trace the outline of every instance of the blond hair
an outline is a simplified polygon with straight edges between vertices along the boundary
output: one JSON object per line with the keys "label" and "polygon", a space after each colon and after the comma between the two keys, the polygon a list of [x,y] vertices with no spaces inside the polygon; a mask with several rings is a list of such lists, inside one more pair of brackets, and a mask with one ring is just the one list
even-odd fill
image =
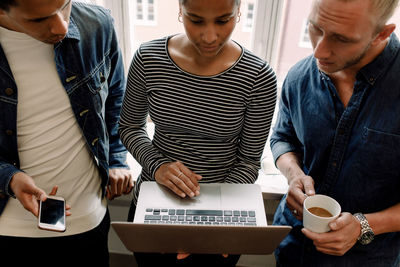
{"label": "blond hair", "polygon": [[370,0],[372,8],[376,11],[379,19],[378,20],[378,28],[380,28],[384,26],[393,15],[399,3],[399,0]]}

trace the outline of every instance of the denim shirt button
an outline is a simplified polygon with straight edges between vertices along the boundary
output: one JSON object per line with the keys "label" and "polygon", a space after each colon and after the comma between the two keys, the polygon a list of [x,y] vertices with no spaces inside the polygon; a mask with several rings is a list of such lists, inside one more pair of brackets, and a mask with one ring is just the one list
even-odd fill
{"label": "denim shirt button", "polygon": [[12,96],[10,95],[14,94],[14,90],[11,88],[6,88],[5,90],[5,94],[8,96]]}
{"label": "denim shirt button", "polygon": [[332,165],[334,167],[338,166],[337,165],[337,162],[333,162]]}
{"label": "denim shirt button", "polygon": [[104,74],[100,74],[100,82],[103,83],[107,80],[106,79],[103,75]]}
{"label": "denim shirt button", "polygon": [[11,136],[13,135],[13,131],[9,129],[5,131],[6,135]]}

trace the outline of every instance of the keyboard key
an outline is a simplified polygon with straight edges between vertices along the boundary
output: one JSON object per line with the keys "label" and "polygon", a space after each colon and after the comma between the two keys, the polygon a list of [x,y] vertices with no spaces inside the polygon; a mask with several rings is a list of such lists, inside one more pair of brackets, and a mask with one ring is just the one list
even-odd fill
{"label": "keyboard key", "polygon": [[192,221],[193,217],[191,216],[186,216],[186,221]]}
{"label": "keyboard key", "polygon": [[168,214],[171,215],[175,215],[175,209],[169,209]]}
{"label": "keyboard key", "polygon": [[194,215],[215,216],[222,216],[223,214],[222,210],[187,210],[186,213],[186,215]]}
{"label": "keyboard key", "polygon": [[232,216],[232,211],[230,210],[225,210],[224,212],[224,216]]}
{"label": "keyboard key", "polygon": [[239,218],[240,222],[246,222],[246,217],[241,217]]}
{"label": "keyboard key", "polygon": [[183,215],[179,215],[178,217],[178,221],[184,221],[184,216]]}
{"label": "keyboard key", "polygon": [[248,213],[250,217],[255,217],[255,211],[249,211],[249,213]]}
{"label": "keyboard key", "polygon": [[173,215],[171,216],[170,217],[171,222],[172,221],[176,221],[177,220],[177,216]]}
{"label": "keyboard key", "polygon": [[224,217],[224,222],[231,222],[231,217]]}
{"label": "keyboard key", "polygon": [[167,215],[163,215],[162,218],[163,221],[168,221],[169,220],[169,216]]}
{"label": "keyboard key", "polygon": [[210,216],[209,219],[209,221],[215,222],[216,218],[214,216]]}
{"label": "keyboard key", "polygon": [[248,217],[247,222],[256,222],[256,218],[254,217]]}
{"label": "keyboard key", "polygon": [[201,216],[201,221],[208,221],[208,220],[207,216]]}
{"label": "keyboard key", "polygon": [[152,212],[154,210],[152,208],[148,208],[147,207],[146,212]]}
{"label": "keyboard key", "polygon": [[[185,210],[181,209],[178,209],[176,212],[177,215],[185,215]],[[194,215],[192,214],[186,214],[189,215]]]}
{"label": "keyboard key", "polygon": [[168,212],[168,209],[161,209],[161,212]]}
{"label": "keyboard key", "polygon": [[195,221],[200,221],[200,216],[194,216],[193,219]]}
{"label": "keyboard key", "polygon": [[241,216],[243,217],[247,217],[248,215],[247,211],[241,211]]}
{"label": "keyboard key", "polygon": [[240,211],[236,210],[234,212],[233,210],[233,215],[236,216],[240,216]]}
{"label": "keyboard key", "polygon": [[223,217],[217,217],[216,220],[218,222],[223,222]]}
{"label": "keyboard key", "polygon": [[161,220],[161,215],[145,215],[145,220],[149,220],[153,221],[157,220]]}
{"label": "keyboard key", "polygon": [[232,217],[232,222],[239,222],[239,217]]}

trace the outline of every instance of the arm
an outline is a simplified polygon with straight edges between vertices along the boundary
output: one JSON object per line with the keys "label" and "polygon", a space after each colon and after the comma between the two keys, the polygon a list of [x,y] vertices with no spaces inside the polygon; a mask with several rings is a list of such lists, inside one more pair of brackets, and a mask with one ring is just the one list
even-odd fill
{"label": "arm", "polygon": [[237,158],[236,162],[225,182],[230,183],[254,183],[258,176],[258,171],[260,168],[260,160],[268,137],[276,102],[276,93],[277,87],[275,73],[266,63],[260,71],[253,87],[253,91],[245,113],[243,126],[237,151]]}
{"label": "arm", "polygon": [[172,161],[161,153],[153,146],[152,142],[147,134],[146,128],[146,124],[148,112],[146,86],[145,75],[146,75],[139,48],[135,54],[130,67],[125,97],[124,97],[119,125],[119,134],[123,143],[128,150],[139,163],[145,171],[149,173],[151,177],[155,177],[155,172],[162,164],[171,162]]}
{"label": "arm", "polygon": [[121,140],[146,172],[155,180],[159,183],[164,185],[182,197],[198,195],[199,191],[198,181],[202,177],[190,170],[180,162],[175,162],[162,154],[153,144],[147,134],[146,127],[146,123],[148,112],[146,85],[146,75],[140,49],[136,52],[129,71],[127,89],[122,108],[119,132],[121,136]]}
{"label": "arm", "polygon": [[111,27],[112,31],[110,59],[111,59],[111,64],[110,73],[107,79],[109,91],[106,102],[105,118],[109,139],[109,164],[110,168],[109,173],[109,184],[107,188],[107,198],[112,199],[123,194],[127,194],[133,189],[133,179],[126,161],[126,156],[127,152],[120,139],[118,133],[118,123],[122,101],[125,90],[126,79],[125,79],[123,62],[121,52],[119,48],[115,31],[113,27]]}
{"label": "arm", "polygon": [[286,200],[286,204],[298,220],[302,220],[303,203],[306,197],[305,194],[310,195],[315,194],[314,186],[314,182],[312,178],[304,173],[303,168],[301,148],[302,146],[297,137],[296,131],[293,124],[290,106],[289,93],[291,89],[287,80],[286,79],[283,85],[281,97],[279,105],[279,111],[276,124],[270,141],[272,153],[277,167],[288,180],[289,187]]}

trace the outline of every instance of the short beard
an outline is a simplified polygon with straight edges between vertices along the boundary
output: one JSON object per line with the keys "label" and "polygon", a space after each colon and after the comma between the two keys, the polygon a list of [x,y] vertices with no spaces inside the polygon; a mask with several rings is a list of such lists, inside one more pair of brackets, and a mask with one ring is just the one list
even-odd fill
{"label": "short beard", "polygon": [[346,62],[345,62],[344,66],[339,69],[335,70],[334,72],[328,73],[326,74],[332,74],[346,69],[358,64],[366,55],[371,46],[371,43],[373,42],[369,42],[368,44],[362,52],[358,55],[357,55]]}

